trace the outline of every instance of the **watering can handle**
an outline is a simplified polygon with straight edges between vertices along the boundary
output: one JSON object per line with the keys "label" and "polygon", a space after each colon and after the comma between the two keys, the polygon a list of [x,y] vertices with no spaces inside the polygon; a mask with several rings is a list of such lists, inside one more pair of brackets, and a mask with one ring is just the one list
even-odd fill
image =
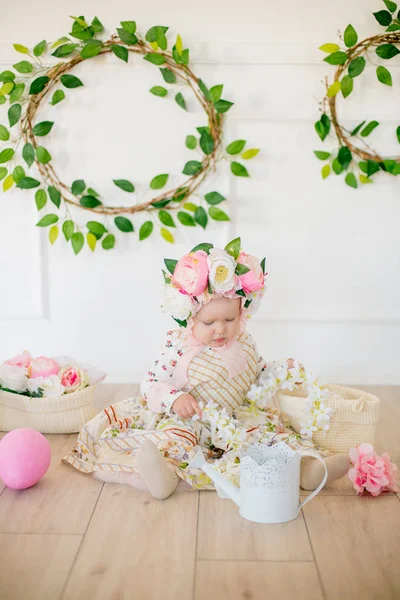
{"label": "watering can handle", "polygon": [[324,461],[318,453],[311,450],[305,450],[300,452],[301,456],[303,457],[307,456],[315,458],[319,460],[324,466],[325,472],[323,479],[317,488],[309,495],[307,497],[299,506],[299,510],[302,508],[318,494],[321,490],[327,481],[328,473],[326,465]]}

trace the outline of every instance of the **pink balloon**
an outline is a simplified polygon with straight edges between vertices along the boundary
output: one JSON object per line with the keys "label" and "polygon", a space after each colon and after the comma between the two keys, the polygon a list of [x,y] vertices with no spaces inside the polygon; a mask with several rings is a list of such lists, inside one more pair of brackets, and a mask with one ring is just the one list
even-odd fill
{"label": "pink balloon", "polygon": [[12,431],[5,435],[0,442],[0,476],[8,487],[14,489],[23,489],[28,488],[36,484],[45,474],[49,467],[51,459],[51,451],[50,444],[42,434],[32,429],[24,428],[20,428]]}

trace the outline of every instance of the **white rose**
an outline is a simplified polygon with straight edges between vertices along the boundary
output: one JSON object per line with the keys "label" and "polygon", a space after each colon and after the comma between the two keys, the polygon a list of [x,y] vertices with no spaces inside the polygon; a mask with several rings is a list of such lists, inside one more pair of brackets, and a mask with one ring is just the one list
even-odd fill
{"label": "white rose", "polygon": [[236,288],[236,275],[235,277],[236,262],[234,258],[225,251],[218,248],[212,248],[207,259],[209,270],[209,280],[212,288],[216,293],[221,294],[231,291]]}
{"label": "white rose", "polygon": [[2,387],[18,392],[25,391],[27,388],[27,368],[15,365],[3,364],[0,367],[0,382]]}
{"label": "white rose", "polygon": [[171,285],[165,283],[164,288],[164,299],[163,308],[175,318],[181,321],[186,320],[192,312],[194,307],[191,299],[189,295],[181,293],[178,289]]}
{"label": "white rose", "polygon": [[60,378],[56,375],[52,375],[48,377],[39,377],[28,380],[28,390],[32,393],[38,393],[40,387],[43,391],[43,397],[49,398],[50,397],[57,397],[63,394],[65,390],[64,386],[61,383]]}

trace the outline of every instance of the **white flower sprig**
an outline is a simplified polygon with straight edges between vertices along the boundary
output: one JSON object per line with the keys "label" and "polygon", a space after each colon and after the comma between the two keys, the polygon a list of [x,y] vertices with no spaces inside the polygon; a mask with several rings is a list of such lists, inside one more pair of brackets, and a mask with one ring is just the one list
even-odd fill
{"label": "white flower sprig", "polygon": [[315,373],[311,373],[304,370],[299,363],[295,361],[293,368],[287,368],[286,364],[274,365],[266,369],[260,377],[260,381],[259,385],[253,384],[246,397],[258,407],[263,408],[268,403],[279,390],[286,390],[293,391],[298,383],[307,393],[307,399],[305,404],[304,417],[300,434],[311,438],[314,432],[321,431],[327,432],[330,428],[330,419],[334,409],[327,406],[326,401],[330,396],[330,392],[322,387],[318,382]]}

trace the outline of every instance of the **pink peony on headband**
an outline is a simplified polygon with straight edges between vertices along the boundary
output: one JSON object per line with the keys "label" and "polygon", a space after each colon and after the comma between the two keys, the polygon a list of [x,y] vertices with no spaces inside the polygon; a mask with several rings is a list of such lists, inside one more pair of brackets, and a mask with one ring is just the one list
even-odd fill
{"label": "pink peony on headband", "polygon": [[241,238],[236,238],[227,244],[224,249],[216,248],[211,243],[202,243],[197,246],[179,260],[165,259],[165,263],[168,273],[163,271],[165,284],[163,308],[169,313],[180,326],[186,327],[188,319],[193,316],[200,308],[214,297],[237,298],[242,298],[242,305],[247,314],[253,314],[257,310],[265,289],[265,258],[260,262],[253,256],[241,251]]}

